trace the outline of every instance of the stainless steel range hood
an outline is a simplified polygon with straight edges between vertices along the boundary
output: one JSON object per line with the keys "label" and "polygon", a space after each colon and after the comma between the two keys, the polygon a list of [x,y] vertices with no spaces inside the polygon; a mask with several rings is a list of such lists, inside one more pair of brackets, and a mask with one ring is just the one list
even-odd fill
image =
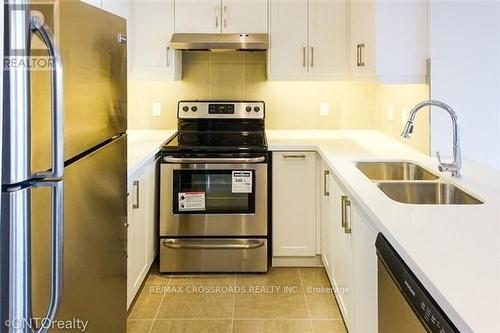
{"label": "stainless steel range hood", "polygon": [[179,33],[175,33],[172,37],[170,44],[170,48],[177,50],[208,50],[212,51],[225,50],[252,51],[267,50],[269,46],[269,41],[268,34],[227,34]]}

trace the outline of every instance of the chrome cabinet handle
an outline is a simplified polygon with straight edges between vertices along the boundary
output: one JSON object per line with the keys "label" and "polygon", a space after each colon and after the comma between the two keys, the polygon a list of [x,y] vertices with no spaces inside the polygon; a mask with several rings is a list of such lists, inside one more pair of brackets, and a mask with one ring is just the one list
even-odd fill
{"label": "chrome cabinet handle", "polygon": [[132,206],[133,209],[139,209],[140,207],[140,182],[138,181],[133,181],[133,187],[135,188],[134,193],[135,191],[135,201]]}
{"label": "chrome cabinet handle", "polygon": [[324,193],[323,191],[324,196],[329,196],[330,194],[330,193],[327,187],[328,181],[328,176],[330,172],[329,170],[324,170],[323,179],[323,185]]}
{"label": "chrome cabinet handle", "polygon": [[346,223],[346,206],[347,196],[341,196],[341,227],[345,229]]}
{"label": "chrome cabinet handle", "polygon": [[305,159],[306,157],[306,155],[304,154],[289,154],[291,155],[285,154],[287,155],[283,155],[283,158],[288,159]]}
{"label": "chrome cabinet handle", "polygon": [[64,119],[63,84],[63,67],[59,52],[55,45],[52,32],[46,27],[39,22],[37,17],[33,16],[31,19],[31,32],[37,34],[41,37],[47,48],[49,56],[53,60],[51,71],[51,106],[52,110],[51,149],[51,170],[47,172],[35,172],[34,175],[37,178],[43,178],[62,179],[64,171],[64,132],[63,123]]}
{"label": "chrome cabinet handle", "polygon": [[356,47],[356,53],[357,51],[356,55],[357,59],[356,60],[356,66],[359,67],[360,65],[360,44],[357,44]]}
{"label": "chrome cabinet handle", "polygon": [[248,163],[250,164],[264,162],[266,157],[244,158],[178,158],[170,156],[166,156],[163,160],[168,163],[175,163],[179,164],[184,163],[188,163],[192,164],[197,163],[233,163],[244,164]]}
{"label": "chrome cabinet handle", "polygon": [[219,10],[220,12],[219,6],[216,6],[215,10],[216,18],[215,23],[215,27],[218,28],[219,26]]}
{"label": "chrome cabinet handle", "polygon": [[255,249],[264,246],[264,241],[250,241],[246,244],[231,244],[219,243],[211,241],[211,244],[202,242],[198,243],[188,242],[184,243],[180,240],[167,240],[162,242],[165,247],[176,249]]}
{"label": "chrome cabinet handle", "polygon": [[[50,287],[50,302],[46,313],[43,318],[48,322],[53,322],[57,313],[62,293],[63,287],[64,272],[63,259],[64,246],[63,242],[64,232],[64,214],[63,210],[64,204],[64,188],[63,181],[57,181],[53,182],[49,182],[39,183],[35,186],[44,187],[52,187],[51,200],[52,211],[51,214],[51,256]],[[43,326],[35,330],[36,333],[44,333],[48,331],[49,327],[43,327]]]}
{"label": "chrome cabinet handle", "polygon": [[228,10],[227,6],[224,6],[223,9],[223,16],[224,14],[223,22],[224,22],[223,24],[225,29],[227,26],[227,8]]}
{"label": "chrome cabinet handle", "polygon": [[347,211],[348,206],[350,209],[351,205],[351,201],[350,201],[347,196],[342,196],[341,199],[342,203],[341,204],[341,216],[342,214],[341,221],[341,225],[343,229],[344,227],[344,231],[346,234],[350,234],[352,230],[351,229],[351,225],[349,215]]}
{"label": "chrome cabinet handle", "polygon": [[170,67],[170,48],[168,45],[166,48],[166,67]]}
{"label": "chrome cabinet handle", "polygon": [[364,52],[365,44],[357,44],[357,66],[359,67],[363,67],[365,66],[364,57]]}
{"label": "chrome cabinet handle", "polygon": [[311,65],[309,66],[314,67],[314,47],[311,47]]}
{"label": "chrome cabinet handle", "polygon": [[306,49],[305,45],[302,49],[303,66],[304,67],[306,67]]}

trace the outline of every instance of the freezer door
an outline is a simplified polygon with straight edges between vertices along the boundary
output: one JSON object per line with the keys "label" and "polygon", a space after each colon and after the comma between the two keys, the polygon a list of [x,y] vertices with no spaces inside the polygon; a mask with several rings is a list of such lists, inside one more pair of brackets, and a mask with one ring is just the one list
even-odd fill
{"label": "freezer door", "polygon": [[[53,6],[50,2],[33,0],[30,5],[32,9],[42,13],[44,23],[53,31],[56,46],[60,51],[63,69],[64,109],[64,158],[67,160],[112,137],[126,131],[127,97],[127,70],[126,45],[120,36],[126,36],[126,23],[124,19],[79,1],[55,1]],[[37,67],[31,70],[31,128],[32,132],[31,145],[32,150],[31,159],[33,171],[47,170],[50,165],[50,72],[43,69],[43,61]],[[31,52],[35,59],[43,58],[44,48],[37,35],[32,37]]]}
{"label": "freezer door", "polygon": [[[80,320],[84,323],[88,322],[85,332],[94,332],[121,333],[126,332],[126,225],[126,138],[122,137],[70,165],[65,169],[64,188],[64,275],[62,296],[56,320]],[[50,251],[49,245],[50,229],[49,193],[44,188],[33,191],[31,208],[32,216],[31,231],[32,250],[32,296],[34,317],[44,316],[49,299]]]}

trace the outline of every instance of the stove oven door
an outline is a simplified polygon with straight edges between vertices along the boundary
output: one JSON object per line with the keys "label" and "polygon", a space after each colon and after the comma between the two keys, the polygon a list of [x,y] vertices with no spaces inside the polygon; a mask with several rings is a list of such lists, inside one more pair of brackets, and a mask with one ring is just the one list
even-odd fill
{"label": "stove oven door", "polygon": [[267,165],[265,157],[215,159],[195,158],[182,158],[166,157],[161,165],[160,218],[160,237],[185,236],[266,236],[268,221],[268,192]]}

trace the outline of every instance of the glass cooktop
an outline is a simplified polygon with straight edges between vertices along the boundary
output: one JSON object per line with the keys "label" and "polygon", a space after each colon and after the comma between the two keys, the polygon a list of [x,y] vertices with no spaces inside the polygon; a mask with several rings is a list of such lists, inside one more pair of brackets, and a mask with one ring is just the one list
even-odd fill
{"label": "glass cooktop", "polygon": [[181,132],[183,131],[177,133],[163,148],[162,150],[173,151],[207,151],[230,152],[246,151],[259,152],[267,150],[267,144],[264,131],[252,132]]}

